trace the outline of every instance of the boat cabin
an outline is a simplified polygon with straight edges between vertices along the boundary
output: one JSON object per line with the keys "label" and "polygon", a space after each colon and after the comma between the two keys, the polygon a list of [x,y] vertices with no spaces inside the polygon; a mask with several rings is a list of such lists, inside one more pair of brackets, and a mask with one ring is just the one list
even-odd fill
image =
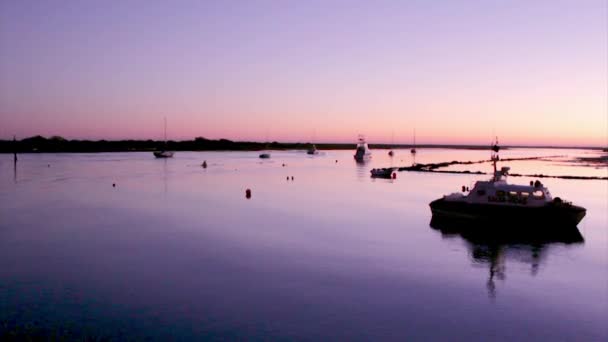
{"label": "boat cabin", "polygon": [[463,187],[463,193],[455,193],[446,197],[447,199],[464,201],[473,204],[497,204],[506,205],[541,206],[553,201],[552,196],[547,188],[539,181],[533,182],[529,185],[516,185],[507,183],[506,178],[509,168],[504,166],[500,171],[497,171],[492,179],[488,181],[478,181],[469,192],[467,187]]}

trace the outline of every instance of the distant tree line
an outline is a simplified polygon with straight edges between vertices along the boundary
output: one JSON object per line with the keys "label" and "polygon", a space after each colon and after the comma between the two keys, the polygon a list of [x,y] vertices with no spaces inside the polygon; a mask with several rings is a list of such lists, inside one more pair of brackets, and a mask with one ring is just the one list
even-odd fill
{"label": "distant tree line", "polygon": [[[306,149],[310,147],[311,143],[280,143],[275,141],[270,143],[252,142],[237,142],[225,139],[214,140],[198,137],[193,140],[169,141],[165,145],[164,141],[146,140],[68,140],[59,136],[47,138],[39,135],[15,141],[9,140],[0,140],[0,153],[11,153],[15,152],[22,153],[45,152],[114,152],[137,151],[151,151],[164,149],[174,151],[254,151],[268,149],[278,150],[283,149]],[[354,148],[355,144],[320,144],[317,148],[332,149],[341,149]]]}
{"label": "distant tree line", "polygon": [[[0,153],[4,153],[67,152],[116,152],[165,150],[176,151],[256,151],[268,149],[273,150],[288,150],[307,149],[311,147],[311,143],[305,143],[255,142],[233,141],[225,139],[214,140],[198,137],[192,140],[168,141],[166,147],[164,141],[146,140],[69,140],[59,136],[53,136],[48,138],[39,135],[15,141],[11,140],[0,140]],[[473,145],[440,145],[418,144],[417,148],[449,148],[482,150],[489,149],[489,146]],[[353,144],[325,143],[316,143],[316,147],[323,150],[336,149],[353,149],[357,146]],[[371,149],[408,148],[413,147],[408,144],[370,144]],[[551,146],[542,146],[542,148],[551,148]],[[521,147],[536,147],[534,146],[517,146]],[[508,146],[502,146],[503,150]]]}

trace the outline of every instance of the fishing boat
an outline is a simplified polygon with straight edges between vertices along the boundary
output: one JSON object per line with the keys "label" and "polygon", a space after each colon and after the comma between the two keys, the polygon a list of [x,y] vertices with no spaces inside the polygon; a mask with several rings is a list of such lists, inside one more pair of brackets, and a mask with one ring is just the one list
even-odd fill
{"label": "fishing boat", "polygon": [[154,151],[153,154],[156,158],[169,158],[173,157],[174,153],[171,151],[167,151],[167,125],[166,116],[164,119],[164,142],[163,149],[161,150]]}
{"label": "fishing boat", "polygon": [[271,157],[270,153],[264,152],[266,153],[261,153],[259,156],[259,158],[264,159],[269,159]]}
{"label": "fishing boat", "polygon": [[493,177],[487,181],[477,181],[471,190],[463,186],[460,192],[451,193],[431,202],[430,206],[433,217],[454,220],[471,220],[486,223],[490,226],[506,225],[514,229],[525,227],[532,225],[541,229],[559,226],[575,226],[582,220],[586,213],[586,209],[580,206],[575,205],[558,197],[553,197],[548,188],[542,184],[539,180],[531,181],[529,185],[517,185],[507,183],[507,178],[510,168],[506,166],[497,171],[498,153],[499,148],[497,143],[491,147],[494,152],[492,158],[494,170]]}
{"label": "fishing boat", "polygon": [[371,159],[372,155],[367,143],[366,142],[364,136],[360,135],[359,134],[358,142],[356,150],[354,157],[355,160],[359,162],[363,162],[368,160]]}

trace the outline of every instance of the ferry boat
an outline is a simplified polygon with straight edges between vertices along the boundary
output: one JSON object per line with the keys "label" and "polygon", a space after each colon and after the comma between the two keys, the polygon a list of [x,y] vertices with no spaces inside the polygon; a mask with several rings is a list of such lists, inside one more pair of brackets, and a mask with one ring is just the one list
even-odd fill
{"label": "ferry boat", "polygon": [[[492,157],[494,168],[494,176],[488,181],[478,181],[469,192],[467,187],[462,186],[462,192],[453,193],[431,202],[430,207],[434,218],[459,220],[458,219],[471,220],[496,225],[508,225],[514,228],[532,225],[541,228],[575,226],[582,220],[586,213],[586,209],[563,200],[559,197],[553,197],[548,188],[537,180],[529,185],[520,185],[508,184],[506,180],[510,168],[506,166],[497,171],[498,155]],[[498,146],[493,146],[493,151],[498,152]]]}
{"label": "ferry boat", "polygon": [[371,159],[371,151],[368,146],[363,136],[361,134],[358,139],[358,142],[355,155],[354,154],[354,159],[359,162],[363,162],[368,160]]}

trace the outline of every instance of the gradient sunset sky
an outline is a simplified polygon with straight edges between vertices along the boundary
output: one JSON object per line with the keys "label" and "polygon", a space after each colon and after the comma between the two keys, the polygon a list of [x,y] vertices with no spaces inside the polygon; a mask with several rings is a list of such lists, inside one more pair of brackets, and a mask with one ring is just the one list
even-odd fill
{"label": "gradient sunset sky", "polygon": [[0,138],[55,135],[83,139],[162,138],[163,117],[167,116],[169,139],[190,139],[197,136],[238,140],[262,140],[336,142],[354,142],[359,132],[365,134],[370,142],[390,142],[393,133],[396,143],[410,143],[414,127],[419,143],[444,143],[487,144],[497,134],[502,144],[578,145],[605,146],[608,142],[608,9],[607,0],[547,1],[183,1],[0,1]]}

